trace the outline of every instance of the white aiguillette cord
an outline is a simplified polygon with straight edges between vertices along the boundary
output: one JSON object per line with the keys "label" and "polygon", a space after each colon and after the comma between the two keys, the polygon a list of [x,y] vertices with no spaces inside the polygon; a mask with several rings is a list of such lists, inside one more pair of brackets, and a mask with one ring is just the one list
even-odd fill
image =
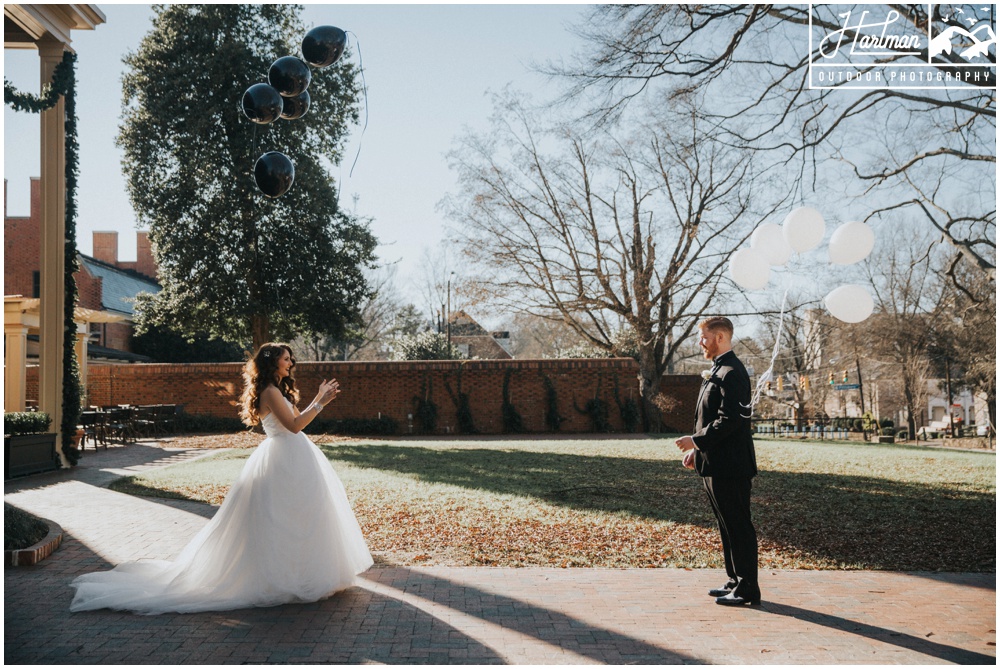
{"label": "white aiguillette cord", "polygon": [[753,408],[759,401],[760,397],[767,382],[773,378],[773,368],[779,349],[787,302],[787,289],[783,296],[781,312],[774,348],[768,369],[760,375],[751,401],[749,405],[743,407],[750,410],[750,416],[743,416],[747,418],[751,417]]}

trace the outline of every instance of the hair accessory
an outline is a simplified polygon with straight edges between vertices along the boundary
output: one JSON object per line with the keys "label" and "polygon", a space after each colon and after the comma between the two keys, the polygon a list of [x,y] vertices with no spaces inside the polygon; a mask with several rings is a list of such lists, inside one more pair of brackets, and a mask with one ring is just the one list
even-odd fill
{"label": "hair accessory", "polygon": [[270,350],[266,350],[262,352],[261,355],[264,358],[269,358],[271,354],[271,352]]}

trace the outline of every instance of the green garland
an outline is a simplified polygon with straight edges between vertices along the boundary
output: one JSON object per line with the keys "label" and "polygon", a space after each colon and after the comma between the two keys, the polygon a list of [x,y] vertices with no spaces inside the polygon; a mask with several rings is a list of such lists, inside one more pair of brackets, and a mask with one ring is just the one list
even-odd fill
{"label": "green garland", "polygon": [[52,83],[44,86],[41,96],[18,92],[6,78],[4,89],[5,104],[16,110],[37,113],[53,108],[62,95],[65,99],[65,165],[66,199],[65,207],[64,278],[65,301],[64,312],[62,414],[61,426],[63,454],[71,465],[78,464],[79,452],[72,444],[81,411],[81,388],[79,367],[75,352],[76,332],[74,313],[78,294],[74,274],[79,269],[76,242],[76,196],[79,155],[75,101],[75,72],[76,54],[66,51],[60,64],[55,68]]}
{"label": "green garland", "polygon": [[43,86],[41,97],[28,93],[22,93],[16,90],[9,80],[4,79],[4,92],[5,104],[9,106],[15,111],[27,111],[33,113],[39,113],[52,108],[58,103],[60,96],[68,96],[69,92],[75,88],[75,66],[76,54],[66,51],[62,61],[55,69],[52,82]]}
{"label": "green garland", "polygon": [[78,252],[76,242],[77,201],[76,197],[79,168],[79,151],[76,108],[76,85],[75,70],[76,54],[66,51],[55,73],[54,86],[61,84],[61,78],[65,75],[65,171],[66,193],[65,211],[64,284],[65,293],[64,312],[63,370],[62,437],[63,452],[70,464],[75,466],[81,453],[72,445],[81,413],[81,400],[82,392],[79,365],[75,351],[76,339],[75,307],[79,298],[75,275],[79,268]]}

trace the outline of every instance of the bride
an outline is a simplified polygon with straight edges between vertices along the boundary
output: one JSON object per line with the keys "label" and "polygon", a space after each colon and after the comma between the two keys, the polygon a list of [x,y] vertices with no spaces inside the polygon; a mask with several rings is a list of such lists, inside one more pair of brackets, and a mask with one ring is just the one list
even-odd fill
{"label": "bride", "polygon": [[110,571],[81,575],[70,584],[76,591],[70,611],[110,608],[145,613],[215,611],[298,602],[314,602],[352,585],[356,576],[374,564],[342,484],[323,454],[302,431],[340,391],[336,380],[323,381],[314,401],[301,413],[294,407],[299,395],[291,372],[296,364],[289,345],[279,343],[265,343],[243,367],[245,386],[241,399],[240,416],[247,425],[262,424],[267,436],[249,459],[213,519],[192,539],[175,561],[147,561],[122,564]]}

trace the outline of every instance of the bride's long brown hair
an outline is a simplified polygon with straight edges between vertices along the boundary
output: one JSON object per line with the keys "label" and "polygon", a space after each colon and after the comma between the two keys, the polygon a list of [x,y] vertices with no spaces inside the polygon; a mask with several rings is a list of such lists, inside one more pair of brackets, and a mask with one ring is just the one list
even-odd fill
{"label": "bride's long brown hair", "polygon": [[[243,368],[244,387],[241,397],[239,414],[243,422],[250,427],[260,423],[259,408],[260,395],[269,384],[277,385],[283,396],[294,404],[298,403],[299,395],[292,372],[295,366],[295,359],[292,350],[288,344],[271,342],[262,345],[258,350],[245,364]],[[287,377],[277,379],[277,362],[286,350],[290,354],[292,363]]]}

